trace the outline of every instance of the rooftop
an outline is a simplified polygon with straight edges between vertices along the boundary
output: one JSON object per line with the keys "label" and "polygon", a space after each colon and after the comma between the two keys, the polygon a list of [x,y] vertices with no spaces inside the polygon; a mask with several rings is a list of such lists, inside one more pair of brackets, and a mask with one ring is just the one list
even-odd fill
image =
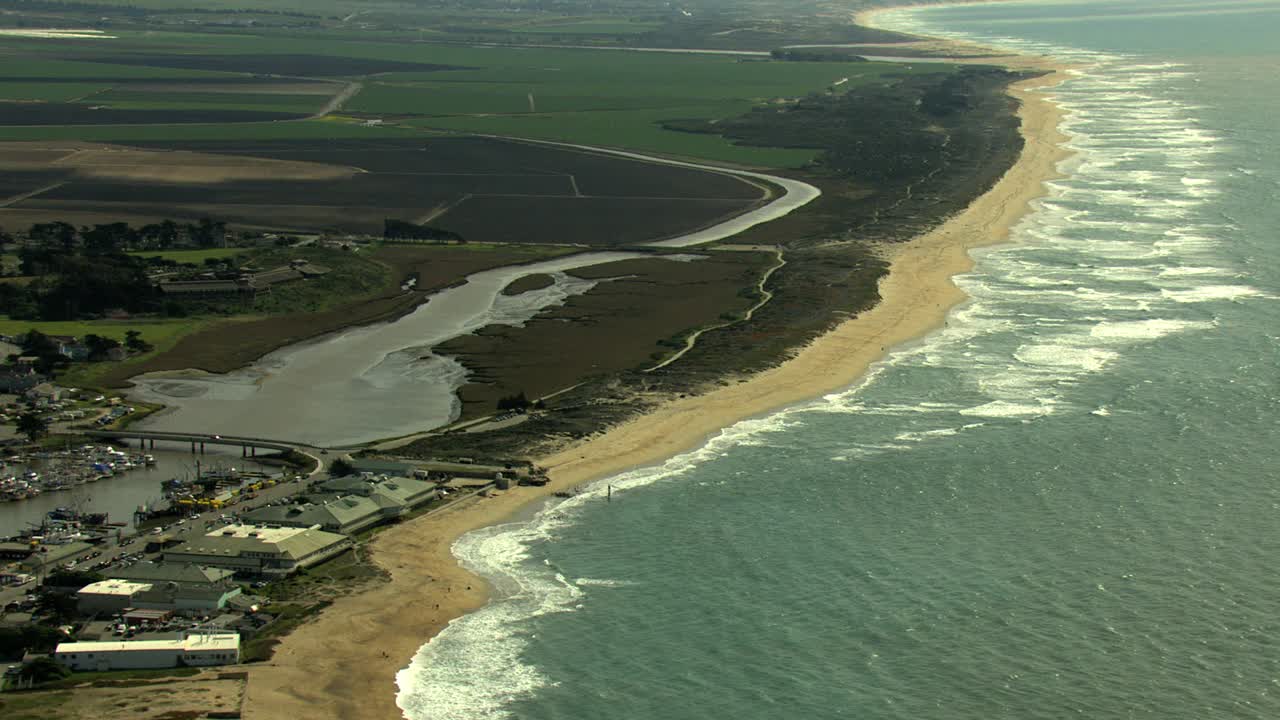
{"label": "rooftop", "polygon": [[113,595],[130,596],[149,589],[153,586],[148,583],[141,583],[118,579],[108,579],[87,585],[79,590],[77,594]]}
{"label": "rooftop", "polygon": [[306,557],[325,548],[346,540],[344,536],[307,527],[272,527],[261,525],[229,525],[194,539],[172,550],[176,554],[189,554],[226,557],[240,557],[248,553],[253,553],[292,558],[296,560]]}
{"label": "rooftop", "polygon": [[231,578],[234,574],[232,571],[220,568],[205,567],[191,563],[172,563],[145,561],[131,567],[121,568],[110,571],[112,577],[136,581],[163,582],[173,582],[193,584],[215,584]]}
{"label": "rooftop", "polygon": [[221,634],[194,634],[171,640],[111,641],[62,643],[57,645],[55,653],[109,652],[172,650],[192,651],[203,650],[235,650],[239,648],[240,637],[238,633],[225,633]]}

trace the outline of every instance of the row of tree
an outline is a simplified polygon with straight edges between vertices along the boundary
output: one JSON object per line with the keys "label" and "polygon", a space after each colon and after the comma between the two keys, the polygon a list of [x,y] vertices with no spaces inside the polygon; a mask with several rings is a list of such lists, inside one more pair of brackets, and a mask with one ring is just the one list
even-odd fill
{"label": "row of tree", "polygon": [[[184,245],[190,245],[202,248],[225,246],[226,226],[224,222],[212,220],[206,217],[195,223],[180,223],[170,220],[144,225],[136,228],[124,222],[120,222],[77,227],[67,222],[59,221],[33,224],[26,233],[28,242],[22,249],[34,260],[53,254],[68,254],[79,249],[85,254],[94,256],[135,250],[168,249]],[[0,241],[11,242],[13,238],[0,233]],[[39,274],[27,270],[24,265],[24,274]]]}

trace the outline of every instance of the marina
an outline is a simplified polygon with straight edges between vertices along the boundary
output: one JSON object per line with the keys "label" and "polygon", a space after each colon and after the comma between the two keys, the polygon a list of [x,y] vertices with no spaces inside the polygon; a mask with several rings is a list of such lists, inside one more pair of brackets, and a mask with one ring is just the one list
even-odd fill
{"label": "marina", "polygon": [[[78,508],[85,512],[106,513],[111,521],[126,529],[133,526],[135,514],[140,510],[151,512],[166,505],[162,483],[175,479],[182,481],[196,476],[198,463],[202,473],[228,472],[234,469],[241,472],[277,473],[277,469],[240,456],[238,449],[211,448],[204,456],[191,454],[184,445],[173,443],[157,443],[156,449],[135,453],[143,456],[143,463],[94,481],[47,489],[22,500],[0,503],[0,536],[10,536],[41,523],[48,513],[62,507]],[[70,458],[48,458],[30,457],[30,464],[7,463],[5,477],[33,471],[43,478],[52,476],[54,471],[47,468],[61,461],[69,463]],[[155,464],[147,464],[145,458],[148,454]],[[119,452],[134,455],[122,447]]]}
{"label": "marina", "polygon": [[118,474],[155,466],[156,462],[154,455],[143,453],[131,454],[109,445],[83,445],[62,450],[12,455],[0,460],[0,502],[22,501],[36,497],[44,493],[66,490],[112,478]]}

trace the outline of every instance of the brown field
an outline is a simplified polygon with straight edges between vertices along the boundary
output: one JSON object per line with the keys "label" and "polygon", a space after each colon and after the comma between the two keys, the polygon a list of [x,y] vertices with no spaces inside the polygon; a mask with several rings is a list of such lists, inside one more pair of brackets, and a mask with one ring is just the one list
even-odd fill
{"label": "brown field", "polygon": [[0,172],[36,174],[70,183],[85,179],[116,180],[181,184],[224,183],[239,180],[319,180],[350,177],[357,169],[305,161],[219,155],[176,150],[155,150],[82,142],[58,142],[54,143],[0,143]]}
{"label": "brown field", "polygon": [[545,311],[523,327],[493,326],[434,348],[434,353],[458,357],[473,374],[459,393],[463,403],[463,418],[493,412],[498,398],[523,392],[531,398],[555,392],[590,377],[649,366],[679,345],[684,335],[698,328],[724,321],[722,315],[742,312],[754,302],[739,292],[754,285],[775,256],[767,252],[711,252],[697,261],[679,262],[657,257],[622,261],[571,271],[577,276],[601,280],[589,293],[571,298],[565,305]]}
{"label": "brown field", "polygon": [[0,715],[9,720],[81,720],[88,717],[103,720],[169,720],[204,717],[211,712],[238,713],[242,707],[246,683],[244,673],[209,670],[190,677],[125,680],[118,681],[100,680],[77,686],[72,690],[52,690],[6,693],[0,697]]}

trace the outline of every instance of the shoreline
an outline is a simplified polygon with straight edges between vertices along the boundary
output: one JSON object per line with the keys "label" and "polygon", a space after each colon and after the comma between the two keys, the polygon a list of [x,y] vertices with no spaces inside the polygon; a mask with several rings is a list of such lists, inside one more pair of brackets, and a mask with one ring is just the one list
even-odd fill
{"label": "shoreline", "polygon": [[1018,112],[1024,146],[1016,162],[988,192],[934,230],[892,248],[890,271],[880,283],[881,302],[810,343],[784,364],[704,395],[673,400],[654,411],[537,461],[550,472],[551,483],[541,488],[516,488],[487,498],[473,497],[433,516],[429,522],[409,522],[384,529],[368,547],[377,563],[391,579],[366,591],[339,598],[316,618],[284,638],[271,662],[251,666],[243,716],[252,719],[297,718],[403,717],[396,704],[395,677],[425,644],[452,621],[484,605],[488,598],[484,582],[461,567],[451,552],[454,541],[469,531],[509,521],[554,493],[636,467],[652,465],[702,445],[710,436],[735,423],[851,386],[894,346],[924,337],[942,325],[950,309],[968,298],[950,279],[974,266],[969,250],[1007,241],[1011,229],[1044,191],[1044,183],[1057,176],[1056,163],[1068,156],[1057,128],[1062,111],[1036,90],[1065,80],[1064,68],[1023,55],[1001,65],[1042,68],[1050,74],[1011,85],[1010,93],[1022,102]]}

